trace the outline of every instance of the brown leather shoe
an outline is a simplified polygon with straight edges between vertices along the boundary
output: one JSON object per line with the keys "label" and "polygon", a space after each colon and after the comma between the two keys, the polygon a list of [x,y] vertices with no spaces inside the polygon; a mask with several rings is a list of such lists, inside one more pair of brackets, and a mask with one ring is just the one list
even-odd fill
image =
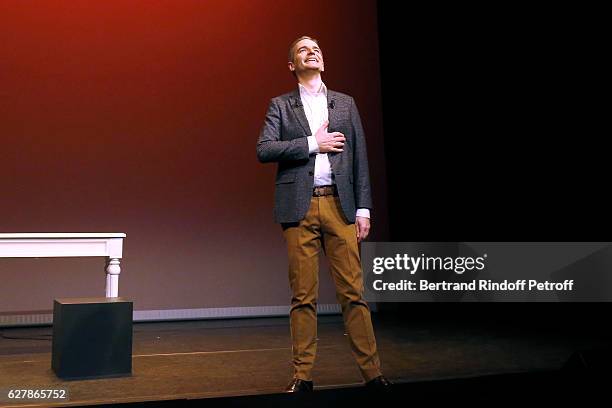
{"label": "brown leather shoe", "polygon": [[387,378],[382,375],[379,376],[369,381],[365,384],[366,388],[373,390],[382,391],[387,391],[391,389],[392,384]]}
{"label": "brown leather shoe", "polygon": [[285,392],[293,393],[294,392],[312,392],[313,390],[313,382],[311,381],[307,381],[297,378],[293,378],[292,380],[287,387],[286,386]]}

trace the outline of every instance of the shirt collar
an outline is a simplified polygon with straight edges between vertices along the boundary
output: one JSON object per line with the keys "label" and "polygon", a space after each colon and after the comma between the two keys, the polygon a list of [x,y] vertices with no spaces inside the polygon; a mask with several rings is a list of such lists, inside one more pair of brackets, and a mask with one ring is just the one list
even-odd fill
{"label": "shirt collar", "polygon": [[320,94],[327,96],[327,88],[324,82],[322,82],[320,87],[318,91],[313,93],[309,91],[300,83],[298,83],[298,87],[301,95],[316,96]]}

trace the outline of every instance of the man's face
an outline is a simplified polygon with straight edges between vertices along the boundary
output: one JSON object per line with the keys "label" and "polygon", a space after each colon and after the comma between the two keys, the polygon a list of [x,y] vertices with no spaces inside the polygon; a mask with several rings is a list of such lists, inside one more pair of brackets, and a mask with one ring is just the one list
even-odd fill
{"label": "man's face", "polygon": [[294,47],[293,62],[289,62],[289,69],[296,72],[298,74],[306,71],[315,70],[320,72],[324,71],[324,65],[322,52],[317,43],[309,39],[305,39],[298,42]]}

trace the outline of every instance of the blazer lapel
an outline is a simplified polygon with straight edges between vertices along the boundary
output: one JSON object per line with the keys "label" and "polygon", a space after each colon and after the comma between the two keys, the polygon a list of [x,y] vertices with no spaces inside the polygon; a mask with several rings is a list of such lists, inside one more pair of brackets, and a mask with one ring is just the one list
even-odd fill
{"label": "blazer lapel", "polygon": [[290,99],[290,103],[293,110],[298,120],[306,135],[311,136],[311,132],[305,113],[304,109],[299,92],[299,89],[295,89]]}
{"label": "blazer lapel", "polygon": [[[335,97],[334,92],[328,89],[327,95],[328,109],[328,119],[329,123],[328,132],[331,133],[337,130],[335,127],[338,122],[338,113],[339,111],[336,105],[338,102]],[[327,154],[333,169],[333,166],[337,160],[339,153],[335,152],[331,152]]]}

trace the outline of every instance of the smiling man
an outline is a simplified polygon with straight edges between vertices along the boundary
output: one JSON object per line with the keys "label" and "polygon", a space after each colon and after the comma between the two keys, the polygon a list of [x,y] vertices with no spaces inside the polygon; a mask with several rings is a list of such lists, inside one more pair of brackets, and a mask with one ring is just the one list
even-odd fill
{"label": "smiling man", "polygon": [[316,310],[318,291],[319,255],[322,248],[328,258],[351,348],[367,387],[378,389],[388,389],[390,383],[381,373],[369,308],[363,297],[363,282],[358,243],[369,235],[372,203],[364,132],[353,97],[327,89],[321,77],[324,67],[323,54],[315,38],[303,36],[293,42],[289,48],[288,67],[297,79],[297,88],[292,92],[272,99],[257,144],[257,154],[260,162],[278,162],[276,181],[274,214],[276,222],[281,224],[288,251],[290,285],[292,292],[290,320],[294,377],[285,391],[292,392],[313,391],[312,375],[317,343],[317,319]]}

